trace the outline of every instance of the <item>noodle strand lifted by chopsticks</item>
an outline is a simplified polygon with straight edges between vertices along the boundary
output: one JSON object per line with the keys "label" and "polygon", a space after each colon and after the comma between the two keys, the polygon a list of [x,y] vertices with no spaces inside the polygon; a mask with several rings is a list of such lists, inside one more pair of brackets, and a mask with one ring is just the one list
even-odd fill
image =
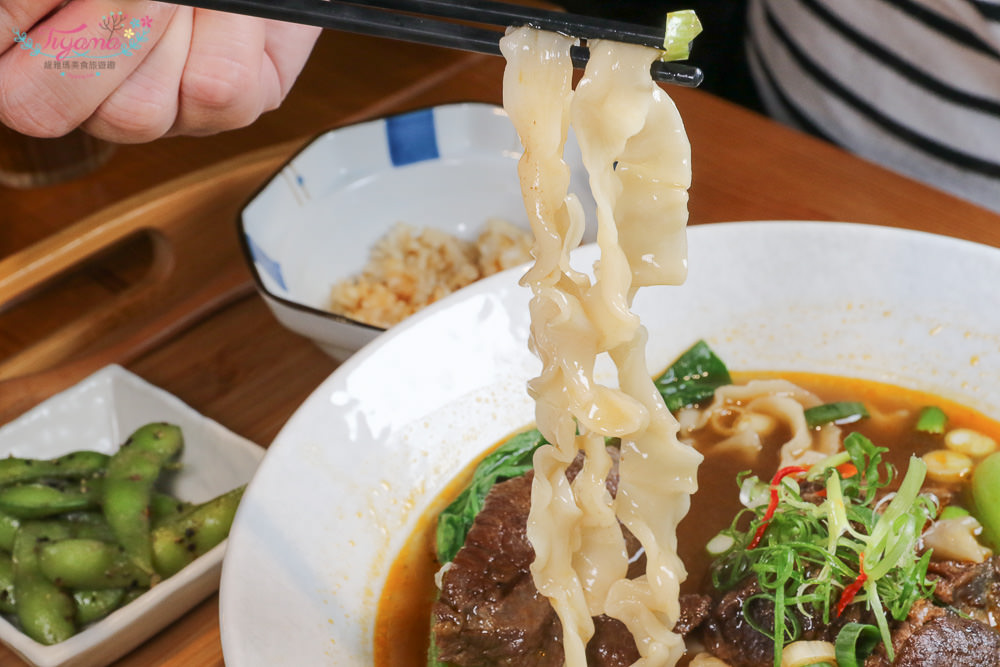
{"label": "noodle strand lifted by chopsticks", "polygon": [[[686,573],[676,553],[676,528],[694,491],[700,455],[677,440],[678,427],[652,382],[645,360],[646,331],[630,308],[636,289],[644,285],[681,283],[686,275],[686,191],[690,182],[690,147],[673,103],[649,77],[649,66],[659,52],[648,48],[591,41],[588,67],[575,93],[572,89],[571,38],[525,28],[511,29],[500,44],[508,63],[504,78],[504,104],[525,148],[519,167],[522,191],[535,239],[535,263],[522,280],[533,289],[531,343],[544,368],[529,384],[539,429],[550,443],[537,451],[527,536],[536,552],[531,574],[539,591],[549,599],[561,621],[566,665],[586,666],[586,645],[593,633],[593,616],[605,613],[622,621],[634,636],[643,665],[672,665],[683,655],[683,640],[671,630],[679,615],[679,585]],[[569,193],[569,169],[561,158],[571,118],[579,140],[597,206],[599,258],[594,280],[570,267],[570,252],[582,239],[583,217],[579,202]],[[647,556],[647,573],[636,580],[626,579],[627,557],[619,520],[641,541]],[[612,464],[604,446],[604,437],[622,437],[619,492],[613,501],[604,484]],[[596,383],[593,369],[600,356],[609,356],[618,370],[618,388]],[[580,450],[585,454],[583,469],[570,485],[564,473]]]}

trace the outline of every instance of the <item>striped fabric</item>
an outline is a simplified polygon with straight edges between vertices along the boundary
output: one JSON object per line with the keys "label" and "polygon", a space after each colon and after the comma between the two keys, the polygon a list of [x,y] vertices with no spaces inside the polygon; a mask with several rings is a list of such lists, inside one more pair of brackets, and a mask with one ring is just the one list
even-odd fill
{"label": "striped fabric", "polygon": [[747,40],[749,67],[766,110],[775,118],[829,140],[871,160],[1000,212],[1000,0],[749,0]]}

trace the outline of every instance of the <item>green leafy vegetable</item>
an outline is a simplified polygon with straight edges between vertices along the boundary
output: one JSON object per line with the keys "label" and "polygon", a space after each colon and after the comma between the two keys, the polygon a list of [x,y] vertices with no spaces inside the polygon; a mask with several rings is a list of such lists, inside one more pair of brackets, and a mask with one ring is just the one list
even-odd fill
{"label": "green leafy vegetable", "polygon": [[661,60],[668,61],[687,59],[690,55],[690,46],[695,37],[702,32],[702,25],[694,10],[681,10],[667,13],[665,25],[665,35],[663,45],[664,51],[661,56]]}
{"label": "green leafy vegetable", "polygon": [[668,408],[672,412],[684,407],[697,404],[711,398],[718,387],[733,382],[726,366],[715,354],[704,341],[698,341],[678,358],[655,382]]}
{"label": "green leafy vegetable", "polygon": [[[746,507],[723,533],[733,538],[733,547],[712,563],[712,579],[717,590],[730,590],[752,575],[763,590],[756,598],[774,607],[774,627],[763,627],[750,615],[754,605],[744,605],[744,616],[751,625],[775,642],[775,665],[779,665],[783,646],[801,637],[801,615],[811,616],[828,625],[848,605],[861,603],[874,618],[883,643],[892,656],[886,613],[901,621],[916,600],[930,597],[934,586],[926,577],[929,555],[917,555],[918,540],[922,526],[938,512],[932,499],[918,494],[927,469],[920,459],[913,457],[898,490],[889,503],[876,511],[876,494],[894,479],[894,468],[881,460],[885,451],[860,434],[852,433],[845,440],[845,451],[815,465],[804,472],[800,469],[782,469],[768,488],[775,501],[765,508],[759,497],[746,499]],[[818,492],[805,497],[795,474],[803,475]],[[744,473],[737,480],[741,488],[759,486],[757,478]]]}
{"label": "green leafy vegetable", "polygon": [[936,406],[925,406],[920,412],[916,426],[917,431],[933,434],[943,434],[948,420],[947,416],[943,410]]}
{"label": "green leafy vegetable", "polygon": [[870,415],[862,402],[842,401],[818,405],[804,410],[804,414],[808,427],[813,428],[830,423],[843,424],[852,423]]}
{"label": "green leafy vegetable", "polygon": [[533,452],[546,441],[536,428],[514,436],[481,461],[474,472],[471,484],[439,515],[436,536],[436,546],[439,563],[449,563],[462,546],[476,516],[482,508],[486,496],[495,483],[522,475],[532,468]]}

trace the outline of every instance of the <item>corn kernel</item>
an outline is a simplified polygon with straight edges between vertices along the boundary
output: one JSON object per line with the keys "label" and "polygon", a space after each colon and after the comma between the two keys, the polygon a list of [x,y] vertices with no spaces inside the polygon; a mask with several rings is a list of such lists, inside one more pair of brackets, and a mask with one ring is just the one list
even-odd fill
{"label": "corn kernel", "polygon": [[948,449],[939,449],[927,453],[922,457],[927,467],[927,476],[934,481],[951,484],[960,482],[971,474],[974,464],[972,458],[960,452]]}
{"label": "corn kernel", "polygon": [[944,442],[949,449],[966,455],[974,459],[983,458],[997,450],[997,444],[993,438],[974,430],[966,428],[958,428],[950,431],[945,435]]}

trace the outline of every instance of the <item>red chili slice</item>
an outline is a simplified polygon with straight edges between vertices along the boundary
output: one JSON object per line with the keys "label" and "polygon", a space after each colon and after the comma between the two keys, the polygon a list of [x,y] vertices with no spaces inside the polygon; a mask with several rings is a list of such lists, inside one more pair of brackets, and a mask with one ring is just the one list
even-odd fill
{"label": "red chili slice", "polygon": [[855,580],[843,590],[842,594],[836,606],[836,614],[838,618],[847,606],[852,602],[854,598],[863,586],[867,579],[867,575],[864,571],[864,553],[859,555],[859,574]]}
{"label": "red chili slice", "polygon": [[759,543],[762,538],[771,519],[776,511],[779,499],[779,486],[781,481],[789,475],[805,473],[810,469],[805,466],[788,466],[777,471],[771,481],[770,490],[770,501],[761,524],[757,529],[754,537],[748,547],[748,551],[754,549]]}

